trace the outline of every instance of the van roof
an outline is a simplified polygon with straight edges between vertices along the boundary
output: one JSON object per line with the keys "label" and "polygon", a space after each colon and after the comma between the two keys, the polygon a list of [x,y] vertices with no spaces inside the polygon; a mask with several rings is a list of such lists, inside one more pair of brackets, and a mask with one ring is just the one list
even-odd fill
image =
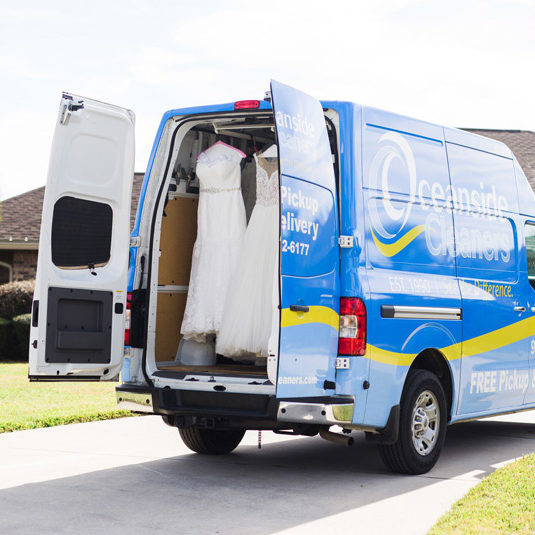
{"label": "van roof", "polygon": [[[416,121],[422,125],[426,125],[443,128],[445,140],[452,143],[467,145],[476,149],[481,150],[499,155],[503,157],[512,158],[512,153],[510,148],[499,139],[492,135],[488,136],[486,131],[481,130],[471,131],[446,126],[372,107],[359,105],[359,104],[347,101],[322,100],[321,103],[325,108],[340,109],[347,108],[365,108],[378,113]],[[222,112],[230,112],[234,111],[235,102],[227,102],[227,103],[172,109],[165,112],[162,118],[161,127],[171,118],[178,115],[182,116],[186,115],[207,114]],[[259,100],[259,106],[254,110],[272,110],[271,102],[266,100]]]}

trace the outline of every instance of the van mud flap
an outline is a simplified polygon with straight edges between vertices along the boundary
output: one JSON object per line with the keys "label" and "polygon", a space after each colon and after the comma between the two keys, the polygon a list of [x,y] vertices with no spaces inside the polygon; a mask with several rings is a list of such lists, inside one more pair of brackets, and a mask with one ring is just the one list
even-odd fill
{"label": "van mud flap", "polygon": [[366,432],[365,435],[367,441],[373,443],[387,445],[391,445],[396,443],[399,435],[400,413],[400,405],[394,405],[391,409],[385,428],[379,429],[377,433]]}

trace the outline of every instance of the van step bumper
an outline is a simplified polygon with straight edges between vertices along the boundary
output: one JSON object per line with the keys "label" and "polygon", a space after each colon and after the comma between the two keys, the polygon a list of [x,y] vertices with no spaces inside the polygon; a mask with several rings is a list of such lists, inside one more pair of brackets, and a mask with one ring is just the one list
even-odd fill
{"label": "van step bumper", "polygon": [[123,389],[120,387],[116,387],[116,397],[118,408],[122,410],[129,410],[134,412],[153,413],[152,393],[145,390],[137,389]]}
{"label": "van step bumper", "polygon": [[190,391],[120,385],[116,387],[116,393],[118,408],[139,412],[166,415],[187,415],[257,419],[303,424],[324,425],[348,424],[352,422],[354,405],[353,400],[329,397],[315,398],[279,399],[271,395],[239,394],[220,392]]}
{"label": "van step bumper", "polygon": [[340,401],[328,403],[308,402],[297,401],[280,401],[276,420],[280,421],[306,423],[324,425],[348,424],[352,422],[354,406],[354,402],[340,402]]}

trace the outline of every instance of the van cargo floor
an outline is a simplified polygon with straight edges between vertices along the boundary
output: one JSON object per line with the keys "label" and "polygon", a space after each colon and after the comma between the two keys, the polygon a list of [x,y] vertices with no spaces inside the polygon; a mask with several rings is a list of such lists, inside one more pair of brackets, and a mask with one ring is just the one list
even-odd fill
{"label": "van cargo floor", "polygon": [[266,367],[260,366],[237,364],[217,364],[210,366],[160,365],[158,369],[162,371],[166,371],[185,372],[189,374],[193,373],[206,374],[226,374],[233,375],[256,376],[267,377],[267,372]]}

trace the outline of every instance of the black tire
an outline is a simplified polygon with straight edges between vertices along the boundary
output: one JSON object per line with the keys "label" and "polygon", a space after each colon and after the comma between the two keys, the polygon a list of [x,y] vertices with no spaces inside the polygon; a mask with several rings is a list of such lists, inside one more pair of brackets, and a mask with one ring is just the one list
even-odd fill
{"label": "black tire", "polygon": [[218,455],[227,454],[234,450],[240,443],[245,433],[244,429],[220,430],[199,428],[194,426],[182,429],[179,429],[180,436],[186,446],[191,450],[197,453],[203,454]]}
{"label": "black tire", "polygon": [[[407,377],[401,400],[399,433],[397,442],[391,445],[379,445],[379,452],[382,459],[387,468],[394,472],[406,474],[422,474],[428,472],[436,463],[440,454],[445,438],[448,417],[446,399],[444,390],[438,378],[431,372],[424,370],[411,370]],[[437,401],[439,419],[427,426],[436,434],[431,446],[426,446],[424,441],[417,436],[413,437],[412,423],[415,417],[417,401],[426,401],[431,402]],[[415,441],[422,447],[423,454],[419,451]],[[429,392],[436,398],[434,399],[425,392]]]}

